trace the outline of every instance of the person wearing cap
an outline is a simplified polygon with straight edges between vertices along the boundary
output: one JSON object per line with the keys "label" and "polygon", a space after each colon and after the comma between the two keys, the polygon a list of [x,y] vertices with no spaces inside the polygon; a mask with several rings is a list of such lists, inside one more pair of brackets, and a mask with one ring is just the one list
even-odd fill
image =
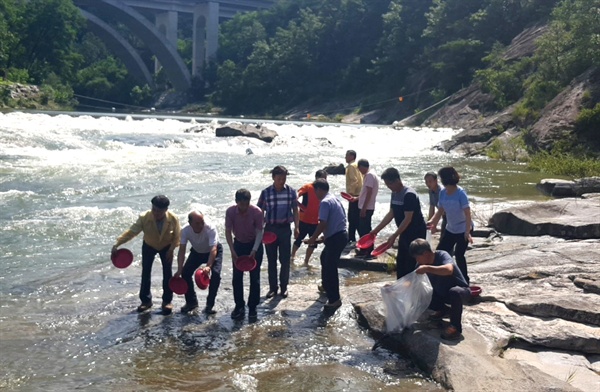
{"label": "person wearing cap", "polygon": [[419,265],[415,272],[420,275],[426,273],[433,289],[432,299],[428,308],[435,312],[429,316],[431,320],[441,321],[445,317],[449,316],[450,323],[441,334],[442,339],[451,340],[461,339],[462,325],[461,321],[464,302],[470,297],[470,289],[462,273],[450,255],[447,251],[439,250],[433,252],[430,245],[426,240],[420,238],[410,242],[409,251]]}
{"label": "person wearing cap", "polygon": [[[299,234],[293,244],[291,260],[294,260],[297,252],[306,236],[311,236],[314,232],[318,224],[318,218],[320,201],[315,194],[313,183],[312,182],[301,187],[298,191],[298,198],[302,198],[301,207],[299,213]],[[310,259],[318,244],[308,245],[303,266],[308,267]],[[318,170],[315,174],[315,180],[320,178],[327,179],[327,172],[324,170]]]}
{"label": "person wearing cap", "polygon": [[[185,295],[185,304],[181,309],[181,313],[190,313],[198,307],[198,300],[195,292],[193,276],[196,270],[204,263],[203,272],[210,275],[210,284],[205,306],[203,312],[208,315],[216,314],[214,308],[216,296],[220,285],[223,255],[223,250],[222,246],[219,242],[218,234],[215,227],[205,222],[204,215],[198,211],[193,211],[188,214],[188,224],[181,232],[180,247],[178,253],[178,269],[174,276],[183,278],[187,283],[188,289]],[[184,262],[188,241],[192,245],[187,260]]]}
{"label": "person wearing cap", "polygon": [[339,261],[341,254],[347,243],[348,234],[346,230],[346,226],[347,222],[344,208],[340,201],[329,192],[329,185],[325,179],[317,179],[313,184],[316,194],[320,201],[319,214],[319,223],[313,235],[308,239],[307,243],[311,245],[316,243],[318,237],[323,233],[325,246],[320,257],[321,262],[322,288],[318,291],[324,291],[329,301],[324,305],[325,309],[335,309],[342,305],[339,287],[339,279],[337,265]]}
{"label": "person wearing cap", "polygon": [[[346,171],[346,192],[355,198],[358,197],[362,188],[363,180],[362,173],[358,170],[357,163],[355,162],[357,153],[353,150],[349,150],[346,152],[345,159],[347,164]],[[349,200],[348,212],[347,222],[348,220],[348,230],[349,242],[356,242],[356,232],[358,231],[360,212],[358,205],[358,199]]]}
{"label": "person wearing cap", "polygon": [[160,256],[163,272],[163,282],[162,310],[163,314],[170,314],[172,310],[172,303],[173,293],[169,286],[169,281],[172,276],[172,266],[174,250],[179,244],[181,230],[178,218],[168,210],[171,201],[164,195],[158,195],[151,199],[152,209],[141,214],[133,225],[119,236],[111,250],[112,255],[116,254],[118,247],[136,237],[139,233],[143,231],[142,258],[142,274],[139,295],[142,304],[137,309],[138,313],[149,310],[153,305],[151,291],[151,275],[152,267],[156,254]]}
{"label": "person wearing cap", "polygon": [[225,225],[225,234],[232,258],[233,268],[233,278],[232,282],[235,307],[231,315],[231,319],[242,319],[245,314],[245,307],[243,281],[244,272],[238,269],[235,264],[238,257],[248,255],[256,260],[256,266],[250,273],[250,287],[248,301],[249,310],[248,315],[249,319],[257,319],[257,306],[260,301],[260,270],[263,258],[263,247],[262,243],[263,231],[263,214],[260,208],[250,204],[251,194],[247,189],[239,189],[235,195],[235,204],[226,210]]}
{"label": "person wearing cap", "polygon": [[[265,297],[270,298],[274,297],[279,289],[282,297],[287,299],[288,293],[287,288],[289,282],[291,247],[291,233],[290,223],[294,222],[294,237],[299,236],[299,221],[297,195],[295,190],[286,184],[288,172],[284,166],[275,166],[271,173],[274,184],[261,191],[257,206],[263,211],[265,218],[265,232],[273,232],[277,238],[273,243],[266,245],[266,249],[268,264],[269,291]],[[278,253],[281,266],[278,285],[277,266],[277,261]]]}
{"label": "person wearing cap", "polygon": [[414,189],[403,185],[398,170],[394,168],[388,168],[382,173],[381,177],[387,187],[392,191],[390,209],[386,215],[376,228],[371,231],[370,235],[376,235],[394,219],[397,228],[394,232],[387,240],[388,245],[392,246],[394,242],[398,239],[398,247],[396,259],[396,270],[398,279],[411,272],[416,268],[416,260],[410,255],[409,250],[410,243],[417,238],[425,238],[426,234],[426,227],[418,195]]}
{"label": "person wearing cap", "polygon": [[[358,232],[361,237],[372,231],[372,217],[374,213],[375,205],[379,187],[379,183],[375,174],[370,170],[370,166],[368,160],[362,159],[357,162],[357,167],[363,178],[363,184],[358,199],[359,217]],[[372,244],[371,247],[366,249],[362,249],[358,251],[357,256],[369,258],[374,247]]]}

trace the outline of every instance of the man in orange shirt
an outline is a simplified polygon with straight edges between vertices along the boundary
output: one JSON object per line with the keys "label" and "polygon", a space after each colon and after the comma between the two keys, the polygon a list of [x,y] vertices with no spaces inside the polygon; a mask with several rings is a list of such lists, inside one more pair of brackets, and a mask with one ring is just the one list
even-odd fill
{"label": "man in orange shirt", "polygon": [[[298,198],[302,198],[299,204],[299,234],[294,242],[292,252],[292,260],[294,260],[296,253],[301,245],[303,240],[308,234],[309,238],[314,232],[319,222],[318,219],[320,201],[317,197],[312,183],[310,183],[305,185],[298,190]],[[308,246],[305,256],[304,267],[308,267],[311,255],[318,245],[314,244]],[[327,179],[327,172],[323,170],[318,170],[315,175],[315,179]]]}

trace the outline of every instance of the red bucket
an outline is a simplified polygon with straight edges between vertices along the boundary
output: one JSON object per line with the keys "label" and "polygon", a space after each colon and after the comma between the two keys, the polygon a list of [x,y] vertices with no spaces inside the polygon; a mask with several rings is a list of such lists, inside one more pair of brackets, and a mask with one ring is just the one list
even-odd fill
{"label": "red bucket", "polygon": [[262,240],[263,244],[268,245],[273,243],[277,240],[277,236],[275,233],[266,231],[263,233],[263,237]]}
{"label": "red bucket", "polygon": [[349,201],[353,199],[353,196],[346,192],[341,192],[342,199],[343,197],[344,199]]}
{"label": "red bucket", "polygon": [[376,237],[375,235],[367,234],[366,234],[357,241],[356,246],[357,248],[362,249],[367,249],[373,246],[374,245],[374,241]]}
{"label": "red bucket", "polygon": [[122,248],[123,249],[118,249],[114,255],[111,255],[111,259],[115,267],[122,269],[127,268],[132,262],[134,257],[132,252],[128,249]]}
{"label": "red bucket", "polygon": [[204,270],[200,268],[200,269],[196,270],[194,277],[197,286],[202,290],[203,290],[207,289],[210,283],[210,278],[208,274],[204,272]]}
{"label": "red bucket", "polygon": [[478,297],[482,292],[482,288],[478,286],[470,286],[471,296],[474,297]]}
{"label": "red bucket", "polygon": [[256,268],[257,264],[256,260],[252,257],[251,257],[247,255],[245,256],[241,256],[236,259],[235,265],[238,270],[246,272],[254,270]]}
{"label": "red bucket", "polygon": [[172,277],[169,282],[169,288],[175,293],[179,295],[182,295],[186,293],[188,289],[188,285],[186,281],[183,278],[179,277]]}
{"label": "red bucket", "polygon": [[382,254],[386,251],[391,248],[391,245],[388,244],[388,242],[384,242],[386,243],[381,244],[374,249],[371,253],[372,256],[378,256]]}

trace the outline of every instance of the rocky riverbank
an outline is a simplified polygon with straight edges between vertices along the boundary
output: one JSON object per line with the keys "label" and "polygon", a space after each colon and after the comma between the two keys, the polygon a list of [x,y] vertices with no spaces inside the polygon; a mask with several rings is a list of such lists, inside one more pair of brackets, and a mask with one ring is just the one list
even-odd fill
{"label": "rocky riverbank", "polygon": [[[600,388],[600,244],[598,237],[583,240],[558,238],[550,236],[525,236],[493,235],[486,238],[477,238],[467,256],[472,284],[483,287],[483,294],[466,305],[463,315],[463,339],[457,342],[444,341],[439,337],[443,324],[428,321],[425,313],[420,321],[400,334],[385,335],[385,319],[380,290],[384,283],[374,283],[345,290],[345,299],[350,301],[362,322],[380,342],[382,346],[410,356],[418,366],[446,388],[458,391],[547,391],[552,390],[597,392]],[[589,209],[583,209],[580,213],[593,221],[594,228],[600,227],[600,198],[590,197]],[[388,263],[381,259],[370,263],[370,269],[384,269]],[[361,262],[346,258],[343,263],[361,268]]]}

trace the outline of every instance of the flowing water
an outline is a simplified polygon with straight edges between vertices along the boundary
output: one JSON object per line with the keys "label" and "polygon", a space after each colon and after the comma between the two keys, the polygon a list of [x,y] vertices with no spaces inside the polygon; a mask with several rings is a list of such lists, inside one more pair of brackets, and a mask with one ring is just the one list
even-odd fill
{"label": "flowing water", "polygon": [[[136,256],[133,266],[119,271],[109,261],[109,251],[116,237],[133,223],[139,213],[150,208],[150,198],[163,193],[171,198],[171,209],[184,223],[189,210],[198,209],[216,226],[224,242],[224,212],[239,187],[250,189],[255,203],[260,191],[271,183],[269,168],[282,163],[291,172],[287,183],[296,188],[312,180],[315,171],[331,163],[343,163],[346,149],[356,149],[360,158],[367,158],[376,174],[393,165],[400,170],[404,183],[418,188],[425,211],[427,198],[422,175],[452,163],[465,178],[461,182],[474,202],[475,213],[483,219],[502,207],[542,198],[533,189],[540,175],[525,172],[521,166],[478,159],[466,159],[430,149],[456,132],[448,129],[402,129],[368,126],[320,126],[288,123],[269,125],[280,134],[271,144],[248,138],[216,138],[210,128],[202,132],[184,132],[195,124],[179,119],[143,119],[14,113],[0,115],[0,366],[0,389],[31,391],[35,390],[246,391],[432,391],[440,387],[420,376],[408,360],[383,349],[372,351],[373,339],[357,325],[351,306],[347,303],[330,319],[322,319],[314,308],[301,312],[283,312],[263,302],[257,323],[232,322],[231,265],[226,247],[222,284],[217,300],[217,316],[178,314],[184,298],[176,296],[173,316],[164,317],[155,311],[140,315],[133,311],[138,304],[141,235],[126,245]],[[343,285],[392,279],[384,274],[341,271]],[[291,276],[293,284],[316,284],[319,277],[318,266],[310,270],[296,268]],[[388,209],[389,191],[381,186],[373,222],[378,223]],[[160,269],[157,262],[153,272],[153,295],[160,299]],[[344,186],[344,176],[329,176],[332,191],[338,195]],[[265,294],[266,260],[261,277]],[[197,291],[202,302],[206,292]]]}

